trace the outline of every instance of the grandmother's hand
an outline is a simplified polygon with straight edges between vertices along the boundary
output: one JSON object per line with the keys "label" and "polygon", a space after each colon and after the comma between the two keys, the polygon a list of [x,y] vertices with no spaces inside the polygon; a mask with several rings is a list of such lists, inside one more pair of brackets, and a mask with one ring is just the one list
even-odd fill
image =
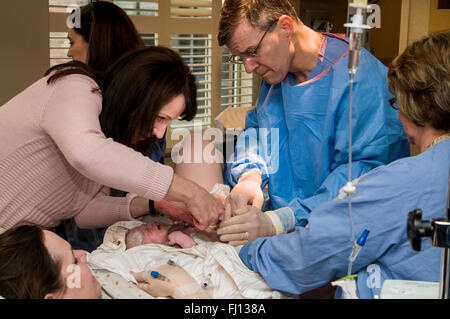
{"label": "grandmother's hand", "polygon": [[192,225],[194,224],[194,220],[191,212],[188,208],[185,203],[181,202],[172,201],[166,200],[161,200],[163,201],[155,202],[154,204],[157,211],[173,218],[173,219],[180,220],[189,224]]}
{"label": "grandmother's hand", "polygon": [[192,199],[186,203],[192,214],[194,218],[194,226],[200,230],[203,230],[207,232],[211,232],[218,223],[218,222],[224,218],[224,212],[225,214],[224,206],[221,201],[202,188],[200,186],[195,193],[194,191]]}
{"label": "grandmother's hand", "polygon": [[172,183],[166,196],[165,199],[168,200],[180,201],[186,204],[187,209],[191,212],[194,226],[200,230],[211,231],[211,227],[216,225],[224,216],[224,205],[215,197],[199,185],[192,181],[176,174],[174,174]]}

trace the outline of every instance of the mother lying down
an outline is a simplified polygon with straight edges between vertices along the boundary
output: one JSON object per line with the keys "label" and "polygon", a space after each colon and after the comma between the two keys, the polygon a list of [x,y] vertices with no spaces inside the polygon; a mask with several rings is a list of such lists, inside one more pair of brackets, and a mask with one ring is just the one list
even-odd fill
{"label": "mother lying down", "polygon": [[[69,243],[54,233],[33,225],[22,225],[8,230],[0,235],[0,296],[9,299],[96,299],[101,297],[101,286],[91,272],[87,264],[86,252],[79,250],[73,250]],[[132,273],[140,284],[138,286],[148,290],[151,283],[151,292],[158,296],[169,296],[181,298],[211,298],[207,293],[199,289],[193,289],[196,285],[200,287],[190,275],[180,267],[173,265],[163,265],[154,270],[163,275],[166,280],[156,279],[144,273]],[[186,287],[192,288],[186,291]]]}
{"label": "mother lying down", "polygon": [[[241,263],[234,247],[230,245],[212,241],[201,235],[195,234],[191,236],[198,242],[192,248],[184,249],[158,244],[147,244],[130,248],[125,246],[125,234],[130,229],[136,228],[137,222],[122,222],[108,228],[121,240],[120,245],[114,245],[107,235],[112,233],[107,231],[104,243],[99,249],[90,254],[79,250],[72,250],[70,244],[54,233],[32,225],[24,225],[12,228],[0,235],[0,296],[9,299],[76,298],[93,299],[108,296],[114,298],[142,298],[158,297],[181,298],[282,298],[288,297],[270,288],[258,274],[249,270]],[[122,289],[125,285],[116,286],[116,279],[125,281],[127,288],[134,290],[130,293],[113,290]],[[208,276],[210,285],[206,288],[204,273]],[[117,229],[125,229],[120,238],[117,235]],[[160,276],[152,276],[150,271],[156,272]],[[98,279],[94,278],[92,270]],[[160,230],[166,226],[159,226]],[[116,266],[120,264],[122,268]]]}

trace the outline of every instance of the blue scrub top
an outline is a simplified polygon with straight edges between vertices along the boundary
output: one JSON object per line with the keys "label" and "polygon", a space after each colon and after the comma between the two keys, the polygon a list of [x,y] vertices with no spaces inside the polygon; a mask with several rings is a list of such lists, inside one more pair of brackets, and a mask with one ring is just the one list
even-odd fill
{"label": "blue scrub top", "polygon": [[[260,170],[263,178],[262,189],[268,184],[268,191],[273,209],[284,207],[290,207],[295,216],[295,226],[306,226],[309,213],[320,204],[336,197],[339,190],[348,181],[348,102],[349,96],[348,55],[348,43],[343,39],[327,34],[327,45],[323,60],[319,60],[310,77],[310,81],[297,85],[292,84],[293,77],[290,73],[286,80],[276,85],[271,85],[263,80],[256,108],[247,114],[245,131],[238,139],[234,156],[227,159],[225,175],[229,183],[234,187],[242,173],[249,169],[256,168]],[[397,117],[397,112],[390,107],[389,100],[392,96],[387,87],[387,68],[367,51],[362,49],[360,59],[360,63],[353,89],[352,130],[353,147],[352,180],[376,167],[410,155],[407,138]]]}
{"label": "blue scrub top", "polygon": [[[384,280],[392,279],[439,282],[441,248],[431,246],[429,238],[422,238],[422,248],[420,252],[413,250],[407,237],[407,214],[415,209],[420,208],[423,212],[423,220],[446,217],[447,190],[450,162],[450,139],[439,143],[420,155],[398,160],[388,165],[378,167],[361,177],[352,200],[352,211],[356,239],[367,228],[370,232],[366,242],[353,264],[353,273],[357,274],[357,293],[360,298],[372,298],[380,293]],[[351,250],[351,232],[348,205],[348,198],[327,202],[317,207],[311,214],[309,220],[309,228],[300,227],[288,234],[258,239],[243,246],[239,254],[244,264],[249,268],[261,274],[271,288],[294,294],[300,294],[321,286],[333,280],[347,275],[348,260]]]}

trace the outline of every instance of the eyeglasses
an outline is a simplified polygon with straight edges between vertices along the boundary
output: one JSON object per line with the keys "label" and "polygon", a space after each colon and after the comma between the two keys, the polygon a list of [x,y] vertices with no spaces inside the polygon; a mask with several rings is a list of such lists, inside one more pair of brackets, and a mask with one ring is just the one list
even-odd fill
{"label": "eyeglasses", "polygon": [[389,98],[389,102],[391,106],[394,110],[399,110],[399,107],[396,101],[396,98],[394,97],[390,99]]}
{"label": "eyeglasses", "polygon": [[274,24],[279,21],[278,20],[279,19],[273,20],[266,30],[255,48],[255,49],[250,52],[243,53],[243,54],[239,56],[235,56],[235,55],[230,56],[229,61],[231,63],[240,64],[244,63],[245,60],[251,59],[255,59],[259,57],[256,53],[266,35]]}
{"label": "eyeglasses", "polygon": [[[394,110],[399,110],[399,106],[398,105],[395,97],[394,97],[390,99],[389,98],[389,102],[391,106]],[[423,127],[424,125],[413,119],[410,119],[410,121],[411,121],[418,126]],[[407,116],[406,116],[406,117],[410,118]]]}

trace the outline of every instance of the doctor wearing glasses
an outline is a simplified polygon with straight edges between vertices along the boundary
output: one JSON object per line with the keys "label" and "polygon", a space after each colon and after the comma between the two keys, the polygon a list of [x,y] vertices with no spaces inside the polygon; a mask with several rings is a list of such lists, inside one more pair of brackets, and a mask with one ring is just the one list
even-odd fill
{"label": "doctor wearing glasses", "polygon": [[[218,39],[221,46],[226,45],[232,54],[230,62],[243,64],[247,73],[257,73],[262,79],[257,106],[246,116],[246,129],[237,142],[234,158],[227,159],[225,177],[233,188],[225,203],[225,218],[218,231],[221,240],[234,245],[241,245],[260,237],[272,236],[290,232],[298,227],[307,225],[309,213],[321,203],[334,199],[348,178],[348,109],[349,89],[348,58],[349,42],[343,35],[319,33],[303,24],[288,0],[226,0],[221,11]],[[353,89],[353,115],[352,119],[353,137],[352,178],[356,178],[376,167],[409,155],[409,144],[397,116],[398,112],[390,107],[389,100],[392,96],[387,85],[387,68],[366,50],[362,48],[359,67]],[[267,186],[270,201],[264,200],[262,189]],[[245,143],[255,139],[258,143]]]}

